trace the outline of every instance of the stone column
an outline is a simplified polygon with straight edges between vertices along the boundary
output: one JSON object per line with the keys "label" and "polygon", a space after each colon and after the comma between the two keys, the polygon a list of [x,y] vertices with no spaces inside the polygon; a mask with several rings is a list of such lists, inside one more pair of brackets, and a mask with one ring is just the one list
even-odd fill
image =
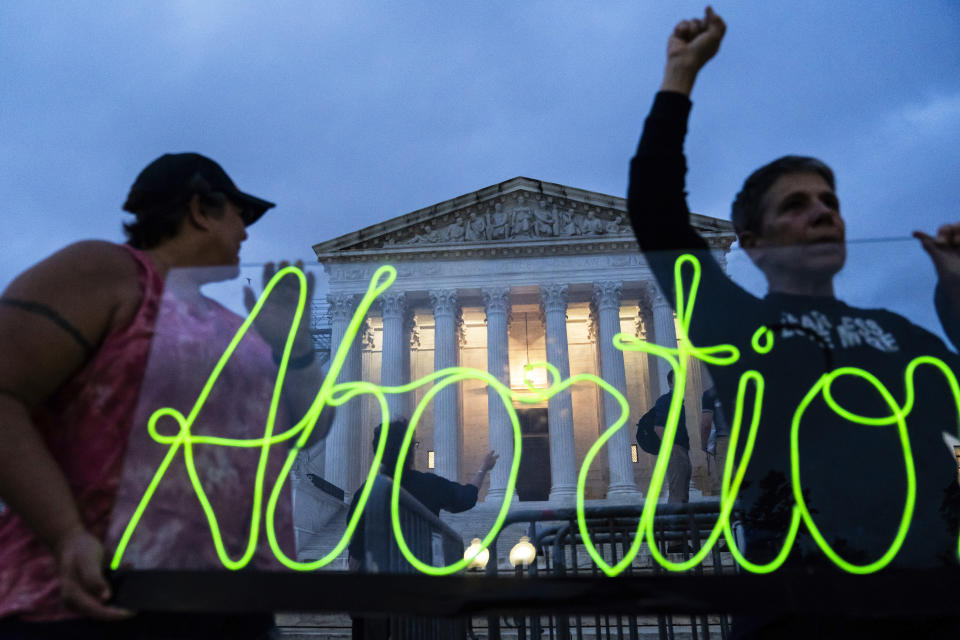
{"label": "stone column", "polygon": [[703,387],[700,361],[693,357],[688,357],[687,362],[688,372],[685,396],[691,401],[685,403],[688,422],[694,427],[688,428],[691,442],[691,450],[700,450],[693,445],[702,445],[706,443],[700,443],[699,428],[701,413]]}
{"label": "stone column", "polygon": [[[306,473],[311,473],[323,478],[325,477],[326,437],[303,450],[298,458],[294,468],[300,476]],[[328,313],[327,305],[322,303],[316,298],[311,301],[311,333],[316,351],[316,338],[318,326],[328,324],[330,319]],[[329,409],[330,411],[334,411],[333,407]],[[2,506],[0,506],[0,512],[2,512]]]}
{"label": "stone column", "polygon": [[[691,501],[701,500],[704,494],[695,487],[694,478],[697,474],[697,467],[704,469],[705,463],[701,449],[706,443],[700,443],[700,425],[702,401],[702,381],[700,361],[690,356],[687,360],[688,371],[685,402],[687,422],[687,430],[690,443],[690,458],[695,470],[691,475],[689,490],[689,496]],[[691,402],[686,402],[689,398]]]}
{"label": "stone column", "polygon": [[[598,316],[598,341],[600,353],[602,378],[626,397],[626,380],[623,356],[622,352],[613,345],[613,336],[620,332],[620,306],[622,291],[622,283],[610,281],[594,283],[594,293]],[[634,496],[638,494],[633,475],[630,444],[632,440],[630,425],[626,424],[606,443],[610,472],[610,481],[607,496]],[[619,403],[609,394],[604,392],[604,425],[608,426],[620,412]]]}
{"label": "stone column", "polygon": [[[548,409],[551,480],[550,501],[571,502],[576,498],[576,471],[574,433],[571,395],[569,389],[549,398]],[[545,320],[547,361],[558,369],[562,381],[570,377],[566,316],[568,285],[553,284],[541,286],[541,299]]]}
{"label": "stone column", "polygon": [[[406,384],[412,380],[411,372],[414,346],[420,348],[419,337],[414,310],[408,307],[404,318],[402,342],[403,346],[401,361],[403,365],[401,377],[402,384]],[[416,403],[415,393],[409,392],[401,396],[401,406],[400,413],[408,419],[412,414]]]}
{"label": "stone column", "polygon": [[[487,352],[488,372],[498,379],[505,386],[510,387],[508,330],[507,320],[510,304],[510,287],[491,287],[482,290],[487,326]],[[513,433],[508,413],[501,397],[492,387],[488,392],[488,415],[490,448],[499,454],[499,460],[490,474],[490,485],[486,500],[492,502],[500,502],[504,498],[513,456]]]}
{"label": "stone column", "polygon": [[[653,405],[657,398],[656,394],[659,390],[659,386],[656,382],[657,373],[654,356],[637,351],[634,355],[641,361],[640,380],[640,385],[642,392],[642,405],[637,408],[641,415]],[[635,334],[637,338],[645,342],[653,342],[653,331],[652,312],[646,296],[642,295],[637,308],[637,317],[635,321],[636,330]]]}
{"label": "stone column", "polygon": [[[360,405],[355,399],[337,408],[331,429],[326,438],[325,455],[325,479],[347,492],[351,491],[350,482],[351,440],[356,440],[356,435],[351,433],[359,429]],[[344,338],[347,327],[355,311],[358,296],[351,294],[331,294],[327,296],[331,323],[331,358],[335,355]],[[337,381],[342,382],[358,380],[360,350],[354,344],[347,356]]]}
{"label": "stone column", "polygon": [[719,265],[722,271],[726,272],[728,260],[727,259],[730,248],[730,244],[732,244],[732,239],[720,246],[711,245],[710,253]]}
{"label": "stone column", "polygon": [[[405,326],[406,316],[406,298],[404,292],[387,292],[380,296],[383,326],[383,338],[381,372],[381,386],[398,386],[403,384],[404,371],[408,370],[403,363],[405,354],[409,358],[408,333]],[[404,396],[388,393],[387,400],[391,420],[406,416],[407,402]]]}
{"label": "stone column", "polygon": [[[370,449],[370,440],[363,438],[362,409],[362,400],[358,397],[347,403],[349,431],[348,444],[348,468],[347,481],[350,497],[364,479],[367,468],[363,467],[363,454],[364,448]],[[362,377],[362,359],[365,333],[369,330],[368,322],[364,321],[354,339],[354,344],[345,364],[344,371],[348,372],[349,380],[360,381]]]}
{"label": "stone column", "polygon": [[[657,345],[675,349],[677,345],[677,340],[673,309],[660,291],[655,289],[653,299],[654,341]],[[655,386],[657,398],[669,391],[666,375],[669,370],[669,366],[666,361],[661,358],[655,358],[657,365]]]}
{"label": "stone column", "polygon": [[[459,462],[458,385],[451,385],[446,387],[434,397],[434,436],[435,470],[438,475],[453,481],[459,481]],[[429,291],[435,322],[434,351],[434,370],[438,371],[445,368],[456,366],[458,361],[458,340],[455,314],[457,303],[457,291],[450,289]]]}

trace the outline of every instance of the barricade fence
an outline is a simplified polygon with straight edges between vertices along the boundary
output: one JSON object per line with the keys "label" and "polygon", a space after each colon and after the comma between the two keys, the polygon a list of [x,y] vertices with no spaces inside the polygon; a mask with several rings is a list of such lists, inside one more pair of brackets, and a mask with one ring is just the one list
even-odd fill
{"label": "barricade fence", "polygon": [[[561,640],[592,638],[635,638],[656,636],[663,638],[727,638],[730,626],[727,614],[692,613],[688,617],[669,613],[651,615],[649,604],[644,604],[645,612],[627,613],[568,614],[559,611],[546,615],[515,616],[502,619],[498,616],[488,616],[487,627],[490,639],[502,638],[507,632],[520,638],[547,638]],[[578,524],[576,511],[572,509],[514,512],[504,524],[527,523],[528,537],[536,552],[532,563],[518,564],[514,570],[518,577],[533,579],[551,576],[588,577],[603,578],[603,573],[586,550]],[[654,521],[654,542],[661,554],[674,558],[687,559],[697,551],[716,525],[720,512],[718,501],[685,505],[659,505]],[[586,527],[593,545],[604,561],[612,565],[626,557],[635,539],[643,505],[586,508],[584,512]],[[717,543],[706,558],[691,571],[695,576],[735,574],[738,568],[723,545]],[[642,546],[640,551],[621,576],[655,576],[665,572]],[[736,511],[732,517],[734,533],[741,531]],[[488,564],[487,575],[495,575],[498,569]],[[491,546],[491,554],[496,558],[497,544],[496,540]]]}
{"label": "barricade fence", "polygon": [[[391,510],[392,480],[385,476],[377,475],[362,520],[364,542],[365,570],[370,573],[410,575],[418,573],[400,551],[393,528]],[[450,564],[462,557],[464,546],[460,535],[442,521],[409,493],[400,488],[398,519],[406,544],[417,559],[434,566]],[[432,617],[398,615],[394,614],[386,618],[366,618],[368,625],[361,624],[363,631],[355,633],[355,640],[381,640],[388,637],[394,640],[442,640],[464,638],[468,621],[461,617]]]}

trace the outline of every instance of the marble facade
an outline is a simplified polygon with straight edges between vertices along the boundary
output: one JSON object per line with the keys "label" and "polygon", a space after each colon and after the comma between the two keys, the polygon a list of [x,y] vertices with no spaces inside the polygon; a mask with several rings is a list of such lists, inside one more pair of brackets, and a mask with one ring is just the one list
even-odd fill
{"label": "marble facade", "polygon": [[[632,453],[634,423],[666,388],[665,369],[642,354],[618,351],[610,342],[614,334],[625,331],[662,344],[677,344],[673,312],[658,290],[633,237],[622,198],[524,178],[515,178],[313,246],[329,278],[329,295],[321,304],[328,322],[332,350],[339,346],[348,323],[375,270],[385,263],[397,267],[398,279],[371,311],[341,374],[341,380],[360,379],[391,386],[422,377],[439,368],[456,365],[486,370],[510,387],[521,388],[524,363],[548,360],[565,376],[586,372],[596,374],[620,390],[631,404],[630,420],[590,468],[586,498],[598,500],[635,500],[644,494],[655,459],[641,451]],[[467,483],[490,448],[502,456],[481,492],[481,500],[499,505],[504,496],[512,454],[512,431],[502,399],[478,381],[465,381],[438,394],[426,411],[417,432],[414,467]],[[515,405],[524,411],[524,453],[532,458],[521,467],[520,500],[572,505],[578,472],[586,453],[618,405],[592,385],[581,384],[541,405]],[[305,463],[308,470],[344,490],[348,499],[370,467],[372,430],[379,421],[379,409],[371,398],[359,397],[338,410],[333,429],[321,449]],[[692,373],[685,399],[696,485],[705,486],[705,463],[699,447],[699,370]],[[728,222],[695,215],[691,218],[722,261],[734,238]],[[390,415],[408,417],[427,389],[423,387],[408,397],[390,396]]]}

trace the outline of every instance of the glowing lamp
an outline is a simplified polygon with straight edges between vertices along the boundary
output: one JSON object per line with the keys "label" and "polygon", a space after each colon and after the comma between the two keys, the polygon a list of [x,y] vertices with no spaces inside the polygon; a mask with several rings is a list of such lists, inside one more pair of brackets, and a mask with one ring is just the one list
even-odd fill
{"label": "glowing lamp", "polygon": [[489,550],[485,548],[481,549],[482,546],[480,538],[473,538],[469,546],[464,553],[464,559],[474,558],[467,564],[467,569],[481,570],[485,569],[489,559]]}
{"label": "glowing lamp", "polygon": [[533,562],[536,555],[536,548],[531,544],[528,536],[522,536],[519,541],[511,550],[509,554],[509,561],[511,565],[515,567],[521,565],[525,567]]}

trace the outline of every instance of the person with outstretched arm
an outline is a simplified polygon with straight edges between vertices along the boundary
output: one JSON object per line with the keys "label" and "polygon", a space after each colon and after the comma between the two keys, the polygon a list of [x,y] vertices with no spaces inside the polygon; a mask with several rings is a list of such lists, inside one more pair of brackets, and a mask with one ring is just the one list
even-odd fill
{"label": "person with outstretched arm", "polygon": [[[689,98],[701,69],[717,54],[728,27],[709,6],[702,18],[679,21],[668,38],[665,71],[629,171],[628,210],[636,237],[666,298],[673,304],[675,260],[691,253],[703,267],[688,336],[697,347],[730,344],[739,348],[739,360],[725,366],[708,366],[724,413],[732,420],[737,414],[737,390],[742,378],[747,379],[743,430],[748,427],[756,398],[760,413],[754,447],[739,495],[745,514],[745,559],[763,567],[843,569],[824,552],[826,546],[847,563],[861,568],[886,557],[885,567],[956,567],[960,504],[956,462],[944,445],[943,433],[957,434],[957,412],[946,373],[932,366],[910,367],[917,357],[932,356],[960,375],[958,358],[941,339],[890,310],[854,308],[836,297],[833,280],[846,262],[845,225],[833,171],[818,158],[785,155],[752,172],[733,201],[731,218],[740,244],[767,279],[768,294],[758,299],[731,281],[692,226],[685,196],[686,161],[683,145],[692,104]],[[957,620],[888,620],[877,626],[839,617],[797,616],[786,619],[741,618],[735,628],[738,637],[856,637],[879,630],[910,629],[905,635],[955,629]],[[960,306],[960,224],[946,224],[934,236],[915,232],[940,276],[933,300],[948,338],[960,345],[956,311]],[[891,408],[859,372],[868,372],[905,407],[904,374],[911,370],[917,395],[904,422],[910,450],[905,451],[897,425],[865,426],[849,417],[890,415]],[[789,536],[791,515],[798,502],[795,486],[823,539],[817,541],[803,522],[795,537]],[[752,338],[760,327],[769,328],[770,350],[758,349]],[[806,397],[826,375],[831,373],[830,404],[822,391]],[[744,454],[745,432],[729,444],[738,458]],[[691,290],[692,270],[688,265],[680,277],[685,293]],[[904,472],[907,455],[914,464],[915,487]],[[743,377],[751,370],[761,373],[764,387]],[[791,460],[791,429],[797,429],[796,460]],[[910,523],[904,538],[897,537],[908,514]]]}
{"label": "person with outstretched arm", "polygon": [[[479,492],[488,473],[495,465],[500,456],[493,451],[489,451],[484,457],[479,468],[467,484],[456,482],[430,472],[422,472],[412,468],[412,456],[408,454],[404,459],[401,485],[415,499],[438,518],[441,510],[451,513],[460,513],[473,508],[477,502]],[[408,425],[407,419],[398,418],[389,423],[386,444],[378,473],[392,478]],[[355,640],[380,640],[390,637],[390,619],[385,617],[374,617],[352,616],[352,630],[351,637]],[[367,544],[365,515],[362,515],[348,545],[348,566],[350,571],[367,572]],[[358,506],[358,500],[365,486],[365,481],[355,491],[346,515],[348,523]],[[371,446],[373,451],[377,450],[381,437],[382,424],[374,428]],[[382,544],[384,540],[374,541]]]}

